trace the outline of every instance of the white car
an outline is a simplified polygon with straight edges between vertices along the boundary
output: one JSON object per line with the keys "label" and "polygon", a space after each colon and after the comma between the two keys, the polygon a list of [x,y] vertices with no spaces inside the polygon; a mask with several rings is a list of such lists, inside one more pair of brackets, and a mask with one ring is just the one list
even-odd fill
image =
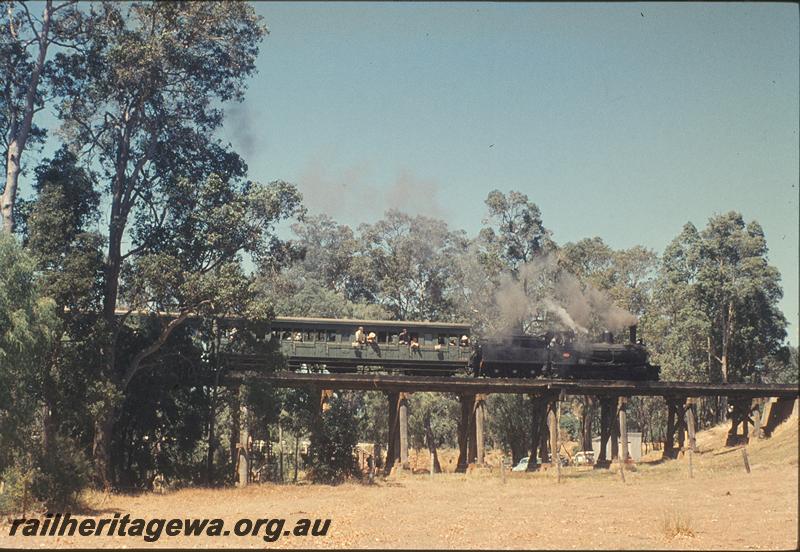
{"label": "white car", "polygon": [[[520,472],[527,471],[528,466],[529,462],[529,457],[523,457],[516,466],[512,468],[512,472]],[[541,466],[542,462],[541,458],[536,458],[536,464]]]}
{"label": "white car", "polygon": [[574,455],[573,460],[574,465],[579,465],[594,464],[594,451],[579,451]]}
{"label": "white car", "polygon": [[524,457],[519,461],[517,465],[512,468],[513,473],[514,472],[519,472],[526,471],[527,469],[528,464],[529,460],[529,457]]}

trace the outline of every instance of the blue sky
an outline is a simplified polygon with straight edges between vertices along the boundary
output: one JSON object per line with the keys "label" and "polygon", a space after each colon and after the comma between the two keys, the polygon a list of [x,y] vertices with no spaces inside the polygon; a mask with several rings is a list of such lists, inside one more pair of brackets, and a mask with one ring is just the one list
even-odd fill
{"label": "blue sky", "polygon": [[298,184],[312,213],[326,212],[348,225],[378,220],[389,207],[438,217],[474,236],[485,214],[484,198],[491,189],[522,191],[541,207],[544,221],[559,244],[597,235],[617,249],[642,244],[660,253],[688,220],[702,228],[713,214],[736,210],[764,225],[772,262],[782,272],[785,297],[781,305],[790,323],[789,340],[798,344],[798,125],[799,80],[798,7],[792,4],[702,4],[698,3],[540,4],[255,3],[271,31],[258,56],[258,75],[252,79],[245,103],[230,109],[223,134],[246,159],[254,180],[283,179]]}

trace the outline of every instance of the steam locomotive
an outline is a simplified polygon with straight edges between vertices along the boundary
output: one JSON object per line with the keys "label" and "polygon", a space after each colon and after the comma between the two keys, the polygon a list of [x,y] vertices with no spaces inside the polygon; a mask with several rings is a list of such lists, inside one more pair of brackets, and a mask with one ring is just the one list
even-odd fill
{"label": "steam locomotive", "polygon": [[522,378],[591,379],[649,381],[658,381],[660,368],[648,363],[648,353],[641,341],[636,340],[636,326],[630,326],[628,343],[615,343],[612,333],[605,331],[600,342],[591,342],[570,332],[551,332],[538,336],[517,335],[505,338],[486,339],[475,348],[469,364],[475,376]]}

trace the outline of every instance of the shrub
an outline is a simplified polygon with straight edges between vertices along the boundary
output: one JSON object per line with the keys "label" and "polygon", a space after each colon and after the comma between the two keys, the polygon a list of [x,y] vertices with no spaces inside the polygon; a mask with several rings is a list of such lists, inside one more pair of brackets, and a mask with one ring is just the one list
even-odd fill
{"label": "shrub", "polygon": [[31,487],[34,480],[35,472],[31,462],[21,462],[5,469],[0,476],[2,483],[3,491],[0,495],[0,513],[8,513],[17,512],[22,513],[26,512],[33,506],[35,501],[32,495]]}
{"label": "shrub", "polygon": [[665,512],[663,517],[661,526],[662,532],[667,539],[671,539],[677,536],[694,537],[694,532],[691,526],[691,519],[677,512],[671,511],[673,512]]}
{"label": "shrub", "polygon": [[358,438],[358,422],[346,401],[339,397],[333,397],[330,403],[332,407],[320,417],[319,423],[312,427],[310,449],[310,467],[308,473],[310,479],[315,482],[335,484],[341,482],[349,476],[355,473],[354,466],[353,451],[357,444]]}
{"label": "shrub", "polygon": [[37,468],[31,486],[34,497],[52,511],[62,511],[70,507],[77,505],[79,493],[88,485],[91,467],[83,452],[76,448],[72,441],[61,437],[57,437],[52,447],[41,454],[37,460]]}

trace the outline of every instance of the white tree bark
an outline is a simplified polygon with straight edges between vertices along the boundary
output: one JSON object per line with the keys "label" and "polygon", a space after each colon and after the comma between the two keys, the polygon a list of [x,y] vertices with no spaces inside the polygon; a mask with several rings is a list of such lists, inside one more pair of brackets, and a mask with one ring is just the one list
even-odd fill
{"label": "white tree bark", "polygon": [[[50,30],[53,7],[52,0],[47,0],[43,14],[41,30],[37,33],[31,20],[31,31],[35,35],[38,46],[38,53],[35,64],[31,73],[20,119],[16,114],[12,118],[12,122],[9,132],[9,145],[7,154],[6,175],[6,181],[3,194],[0,200],[0,212],[3,218],[3,232],[12,233],[14,229],[14,209],[18,186],[18,181],[21,168],[21,158],[25,150],[30,133],[35,109],[35,101],[40,79],[44,66],[50,41]],[[9,5],[9,25],[13,19]],[[12,36],[16,35],[12,27]]]}

